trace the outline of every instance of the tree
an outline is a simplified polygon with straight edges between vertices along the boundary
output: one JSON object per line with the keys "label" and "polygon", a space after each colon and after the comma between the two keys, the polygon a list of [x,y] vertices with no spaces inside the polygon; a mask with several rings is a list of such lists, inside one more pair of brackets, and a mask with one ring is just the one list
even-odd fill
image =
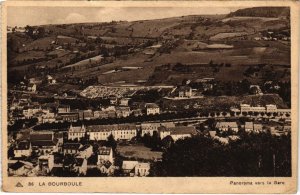
{"label": "tree", "polygon": [[167,149],[171,147],[171,146],[174,142],[173,138],[169,135],[167,136],[164,138],[163,137],[161,144],[162,142],[162,148]]}
{"label": "tree", "polygon": [[247,116],[249,114],[246,112],[242,112],[243,117],[244,116]]}
{"label": "tree", "polygon": [[38,27],[37,29],[38,35],[37,33],[37,38],[43,38],[45,35],[45,28],[43,27]]}
{"label": "tree", "polygon": [[86,177],[102,177],[106,175],[102,173],[101,172],[98,168],[90,168],[92,169],[87,169]]}
{"label": "tree", "polygon": [[[173,144],[163,152],[162,161],[151,164],[151,176],[233,176],[237,177],[246,176],[258,177],[267,176],[291,176],[291,138],[290,134],[279,137],[275,137],[268,133],[253,134],[239,133],[240,139],[235,141],[231,141],[226,145],[212,139],[203,135],[200,135],[178,141]],[[275,154],[276,161],[272,158]],[[274,162],[276,165],[274,168]]]}
{"label": "tree", "polygon": [[115,140],[113,135],[111,133],[107,139],[106,144],[107,147],[112,147],[112,149],[115,153],[117,146],[117,142]]}
{"label": "tree", "polygon": [[10,147],[7,152],[8,152],[8,159],[11,158],[12,158],[16,155],[14,155],[14,151],[13,147]]}
{"label": "tree", "polygon": [[153,147],[150,147],[154,150],[160,150],[161,148],[161,140],[157,131],[154,131],[152,136],[151,139],[151,146]]}
{"label": "tree", "polygon": [[29,26],[28,24],[25,28],[25,32],[28,36],[32,37],[33,35],[33,27]]}

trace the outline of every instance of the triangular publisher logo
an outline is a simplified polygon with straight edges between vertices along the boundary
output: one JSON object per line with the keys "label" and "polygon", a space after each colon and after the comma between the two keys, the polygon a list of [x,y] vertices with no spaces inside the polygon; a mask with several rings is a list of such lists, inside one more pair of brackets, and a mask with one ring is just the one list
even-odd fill
{"label": "triangular publisher logo", "polygon": [[23,187],[23,186],[19,181],[16,185],[16,187]]}

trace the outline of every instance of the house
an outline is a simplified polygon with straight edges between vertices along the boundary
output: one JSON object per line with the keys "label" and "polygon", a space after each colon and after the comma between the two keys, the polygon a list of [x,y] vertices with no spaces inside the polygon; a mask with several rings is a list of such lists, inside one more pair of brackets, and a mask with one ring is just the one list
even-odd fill
{"label": "house", "polygon": [[[107,118],[116,118],[117,116],[117,115],[116,111],[110,110],[111,111],[107,111],[107,112],[106,115],[107,113]],[[121,112],[121,116],[119,117],[123,116]]]}
{"label": "house", "polygon": [[98,150],[98,156],[97,165],[100,165],[108,161],[109,162],[113,164],[114,162],[113,155],[113,151],[111,147],[100,147]]}
{"label": "house", "polygon": [[29,139],[31,143],[32,147],[33,150],[37,150],[44,154],[58,151],[59,141],[54,135],[54,132],[48,131],[37,131],[33,132],[30,132],[30,137]]}
{"label": "house", "polygon": [[216,126],[215,127],[217,130],[222,131],[226,131],[231,130],[235,132],[238,132],[238,126],[236,122],[217,122]]}
{"label": "house", "polygon": [[137,133],[136,130],[136,126],[132,124],[121,124],[115,125],[117,124],[113,125],[98,125],[88,126],[87,129],[87,133],[89,136],[91,141],[92,140],[107,140],[107,138],[111,135],[113,135],[114,139],[117,140],[130,140],[134,137],[135,137]]}
{"label": "house", "polygon": [[121,98],[120,101],[119,105],[122,106],[128,106],[129,104],[130,98]]}
{"label": "house", "polygon": [[148,176],[149,175],[150,165],[149,163],[144,163],[140,162],[135,166],[134,171],[135,169],[135,176],[142,176],[140,177],[144,176]]}
{"label": "house", "polygon": [[33,164],[29,162],[19,161],[16,162],[10,165],[8,169],[8,173],[9,175],[18,176],[27,176],[29,171],[30,172],[33,168]]}
{"label": "house", "polygon": [[93,147],[91,145],[87,144],[83,146],[78,149],[79,155],[81,157],[87,159],[92,155],[93,151]]}
{"label": "house", "polygon": [[30,156],[32,152],[31,143],[29,141],[25,140],[20,142],[19,142],[14,149],[14,157],[24,157],[22,156],[28,157]]}
{"label": "house", "polygon": [[278,110],[277,111],[277,106],[272,104],[268,104],[267,106],[266,104],[266,112],[269,113],[277,112]]}
{"label": "house", "polygon": [[144,115],[143,114],[141,109],[134,109],[136,110],[132,110],[132,114],[136,117]]}
{"label": "house", "polygon": [[151,136],[152,136],[154,131],[158,132],[158,127],[163,126],[168,128],[171,127],[175,127],[175,124],[172,122],[166,122],[162,123],[142,123],[141,126],[141,136],[145,136],[143,135],[148,134]]}
{"label": "house", "polygon": [[118,98],[115,96],[110,96],[109,98],[111,106],[112,105],[116,105],[118,101]]}
{"label": "house", "polygon": [[261,133],[263,130],[263,125],[261,124],[254,124],[253,127],[254,132],[259,133]]}
{"label": "house", "polygon": [[245,132],[252,132],[253,130],[253,122],[245,122],[244,128],[245,130]]}
{"label": "house", "polygon": [[149,175],[150,165],[149,163],[144,163],[136,161],[128,161],[124,160],[122,164],[122,169],[124,173],[125,174],[131,176],[145,176]]}
{"label": "house", "polygon": [[145,108],[146,106],[146,111],[147,115],[153,115],[158,114],[160,113],[160,109],[158,105],[154,103],[146,103]]}
{"label": "house", "polygon": [[37,88],[36,84],[33,83],[29,83],[27,87],[27,90],[31,92],[36,92]]}
{"label": "house", "polygon": [[100,109],[103,111],[116,111],[116,107],[114,106],[109,106],[104,108]]}
{"label": "house", "polygon": [[113,174],[114,172],[114,168],[113,164],[109,161],[105,161],[104,163],[100,164],[99,168],[101,172],[101,173],[106,174],[109,176]]}
{"label": "house", "polygon": [[263,127],[262,124],[259,124],[251,122],[245,122],[245,131],[248,132],[252,132],[259,133],[263,131]]}
{"label": "house", "polygon": [[[94,118],[102,118],[102,115],[106,112],[102,111],[94,111]],[[104,117],[103,116],[103,118],[104,118]]]}
{"label": "house", "polygon": [[123,117],[124,117],[124,118],[129,116],[130,114],[130,108],[128,107],[120,107],[116,110],[116,114],[118,118]]}
{"label": "house", "polygon": [[192,126],[181,126],[171,127],[167,128],[167,127],[162,126],[158,128],[160,138],[162,139],[168,136],[171,136],[174,141],[177,141],[179,139],[183,139],[191,136],[197,134],[196,128]]}
{"label": "house", "polygon": [[48,75],[47,76],[47,80],[48,84],[55,84],[56,82],[56,78],[55,80],[52,76]]}
{"label": "house", "polygon": [[242,113],[245,112],[266,112],[266,108],[261,106],[251,106],[248,104],[241,104],[240,107]]}
{"label": "house", "polygon": [[27,120],[28,119],[29,119],[33,117],[37,112],[41,111],[41,107],[38,105],[32,105],[28,106],[25,106],[23,109],[23,114]]}
{"label": "house", "polygon": [[54,155],[43,155],[38,157],[38,164],[39,170],[45,173],[50,173],[54,166]]}
{"label": "house", "polygon": [[192,97],[192,88],[188,86],[180,86],[178,90],[178,97],[181,98],[188,98]]}
{"label": "house", "polygon": [[111,125],[95,125],[91,126],[88,126],[87,129],[87,133],[89,137],[90,140],[107,140],[107,139],[111,134],[112,133],[111,129]]}
{"label": "house", "polygon": [[91,109],[87,109],[87,110],[80,111],[79,114],[79,119],[82,120],[89,120],[94,118],[94,115],[92,110]]}
{"label": "house", "polygon": [[63,104],[59,105],[57,109],[58,113],[69,113],[70,111],[70,106],[68,105],[61,105]]}
{"label": "house", "polygon": [[209,131],[209,136],[213,138],[214,137],[215,137],[217,132],[215,131]]}
{"label": "house", "polygon": [[80,139],[85,137],[86,133],[86,129],[84,125],[78,126],[74,126],[71,124],[68,131],[68,138],[69,140],[73,140],[77,139],[80,140]]}
{"label": "house", "polygon": [[75,163],[74,170],[80,175],[86,175],[87,171],[87,160],[84,158],[78,157],[76,158],[75,159]]}
{"label": "house", "polygon": [[66,121],[71,122],[75,122],[79,120],[79,113],[77,112],[71,112],[67,113],[58,113],[56,119],[56,121],[62,121],[62,122]]}
{"label": "house", "polygon": [[115,140],[130,140],[135,137],[136,137],[137,134],[136,125],[130,124],[120,124],[116,126],[115,127],[117,128],[113,128],[111,134],[114,136]]}
{"label": "house", "polygon": [[79,151],[79,149],[82,145],[79,143],[64,143],[63,146],[63,151],[64,155],[69,154],[77,154]]}
{"label": "house", "polygon": [[124,174],[128,175],[127,174],[131,176],[134,176],[135,172],[135,166],[140,163],[137,161],[130,161],[124,160],[122,163],[122,169],[124,173]]}
{"label": "house", "polygon": [[50,113],[52,112],[46,113],[44,112],[42,116],[42,121],[40,122],[45,123],[52,123],[56,121],[55,117],[55,113]]}

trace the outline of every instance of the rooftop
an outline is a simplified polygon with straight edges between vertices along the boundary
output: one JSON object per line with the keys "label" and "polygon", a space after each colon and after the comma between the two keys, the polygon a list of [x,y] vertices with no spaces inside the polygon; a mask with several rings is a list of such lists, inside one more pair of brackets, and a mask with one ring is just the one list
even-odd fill
{"label": "rooftop", "polygon": [[53,139],[53,132],[31,132],[30,135],[30,140],[31,142],[36,141],[52,141]]}
{"label": "rooftop", "polygon": [[136,128],[136,126],[132,124],[117,124],[113,125],[95,125],[89,126],[88,125],[87,130],[93,132],[105,131],[120,130],[135,130]]}
{"label": "rooftop", "polygon": [[90,147],[92,146],[87,144],[85,145],[80,148],[79,147],[79,151],[83,151],[89,148]]}
{"label": "rooftop", "polygon": [[84,162],[85,159],[83,158],[75,158],[75,165],[78,166],[82,166]]}
{"label": "rooftop", "polygon": [[217,122],[216,127],[216,128],[227,127],[234,128],[238,128],[238,126],[236,122]]}
{"label": "rooftop", "polygon": [[135,168],[135,166],[140,162],[136,161],[123,161],[122,165],[122,169],[129,170],[131,170]]}
{"label": "rooftop", "polygon": [[146,103],[145,107],[148,108],[159,108],[159,106],[157,104],[153,103]]}
{"label": "rooftop", "polygon": [[102,155],[110,155],[110,153],[112,150],[112,148],[110,147],[101,147],[97,150],[99,150],[99,153],[97,154]]}
{"label": "rooftop", "polygon": [[67,149],[78,150],[80,148],[81,144],[79,143],[64,143],[63,148],[63,149]]}
{"label": "rooftop", "polygon": [[17,162],[10,166],[9,168],[15,170],[17,170],[24,166],[25,164],[19,161],[17,161]]}
{"label": "rooftop", "polygon": [[137,164],[136,167],[137,168],[151,169],[150,168],[150,164],[148,163],[141,163],[141,162]]}

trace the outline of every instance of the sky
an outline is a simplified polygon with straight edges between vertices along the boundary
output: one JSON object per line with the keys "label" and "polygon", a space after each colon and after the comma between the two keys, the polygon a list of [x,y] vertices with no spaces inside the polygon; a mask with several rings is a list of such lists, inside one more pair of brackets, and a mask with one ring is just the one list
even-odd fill
{"label": "sky", "polygon": [[83,23],[92,22],[109,22],[113,20],[117,21],[122,20],[133,21],[137,20],[156,19],[188,15],[200,15],[223,14],[227,14],[238,9],[238,8],[215,7],[211,8],[205,7],[193,7],[189,8],[169,7],[151,7],[90,7],[8,7],[8,26],[21,26],[32,25],[55,24]]}

